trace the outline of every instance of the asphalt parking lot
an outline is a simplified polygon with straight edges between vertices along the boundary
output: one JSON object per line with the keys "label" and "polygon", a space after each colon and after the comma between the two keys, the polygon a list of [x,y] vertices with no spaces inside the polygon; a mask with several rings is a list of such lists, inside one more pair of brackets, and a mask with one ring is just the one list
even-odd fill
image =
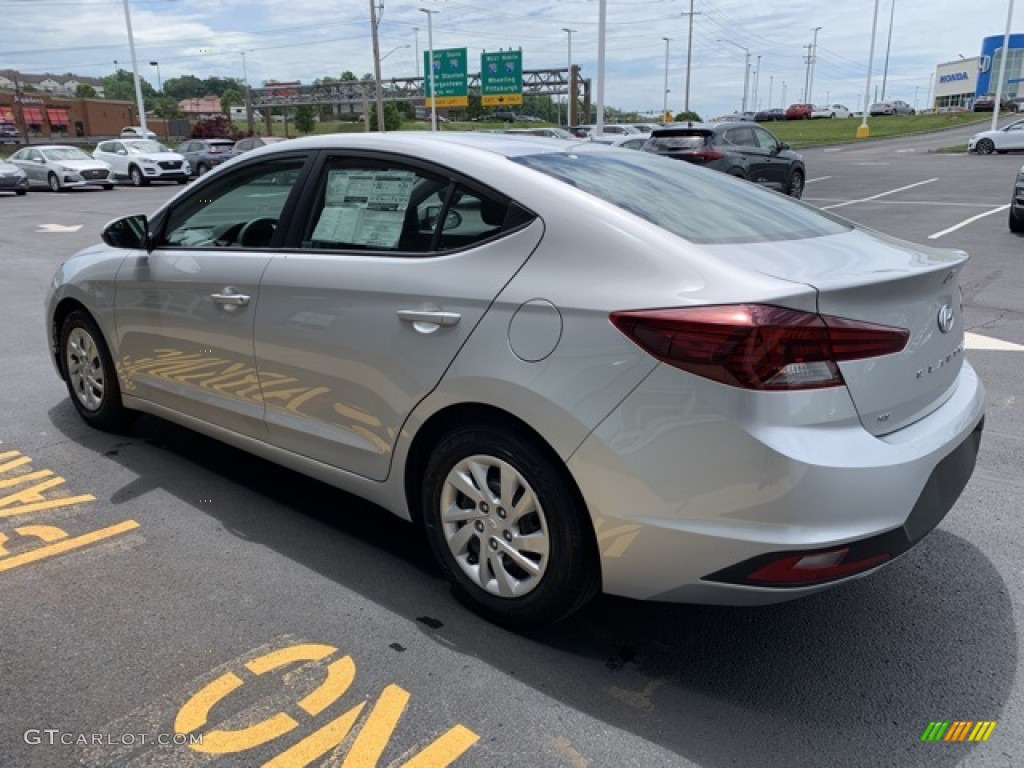
{"label": "asphalt parking lot", "polygon": [[[1024,449],[1021,379],[1024,374],[1024,238],[1008,232],[1005,209],[1022,155],[967,156],[928,152],[956,141],[945,135],[807,150],[808,202],[888,234],[937,247],[963,248],[973,256],[964,277],[969,357],[989,389],[987,423],[977,470],[956,508],[925,541],[883,572],[811,598],[767,608],[743,609],[646,604],[604,597],[561,625],[530,635],[515,635],[480,620],[454,600],[413,528],[358,499],[155,418],[143,417],[123,436],[98,433],[81,424],[47,358],[41,302],[54,268],[70,253],[94,242],[105,220],[153,209],[180,189],[176,184],[0,197],[0,351],[5,364],[0,460],[0,766],[328,766],[651,768],[658,766],[1015,766],[1024,762],[1024,685],[1017,674],[1024,617],[1022,509]],[[932,721],[995,721],[984,743],[925,743],[920,737]]]}

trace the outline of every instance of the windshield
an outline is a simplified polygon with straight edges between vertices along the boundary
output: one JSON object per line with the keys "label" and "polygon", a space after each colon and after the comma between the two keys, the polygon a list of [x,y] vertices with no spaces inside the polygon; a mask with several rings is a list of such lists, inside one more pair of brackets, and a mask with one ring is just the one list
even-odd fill
{"label": "windshield", "polygon": [[514,161],[551,176],[613,204],[689,241],[700,243],[741,243],[799,239],[838,234],[849,230],[850,226],[826,216],[810,206],[721,173],[645,152],[596,150],[567,153],[552,153],[515,157]]}
{"label": "windshield", "polygon": [[134,154],[158,153],[165,152],[170,152],[168,148],[158,142],[149,140],[126,143],[129,153]]}
{"label": "windshield", "polygon": [[89,156],[77,148],[71,147],[60,148],[43,150],[42,153],[48,160],[53,161],[86,160],[92,160]]}

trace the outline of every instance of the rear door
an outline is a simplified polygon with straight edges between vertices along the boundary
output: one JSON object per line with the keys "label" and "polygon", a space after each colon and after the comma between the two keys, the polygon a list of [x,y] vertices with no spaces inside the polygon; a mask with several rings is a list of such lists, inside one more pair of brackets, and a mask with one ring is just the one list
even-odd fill
{"label": "rear door", "polygon": [[740,125],[726,130],[723,135],[722,142],[730,151],[741,157],[745,166],[748,180],[762,184],[772,184],[771,156],[767,150],[762,148],[755,134],[755,126],[749,125]]}
{"label": "rear door", "polygon": [[764,152],[762,159],[764,170],[764,184],[780,190],[784,190],[787,182],[790,162],[789,158],[781,155],[781,145],[770,132],[758,126],[753,126],[752,129],[760,150]]}
{"label": "rear door", "polygon": [[297,453],[379,481],[388,475],[393,445],[408,414],[437,384],[494,299],[539,243],[543,225],[500,195],[445,170],[394,156],[327,154],[314,186],[310,185],[292,231],[287,255],[272,260],[262,280],[255,327],[255,353],[271,442]]}

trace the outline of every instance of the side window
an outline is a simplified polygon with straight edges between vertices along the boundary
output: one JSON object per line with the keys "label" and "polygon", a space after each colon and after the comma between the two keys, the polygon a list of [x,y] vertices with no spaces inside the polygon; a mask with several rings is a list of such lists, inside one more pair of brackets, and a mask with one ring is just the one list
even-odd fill
{"label": "side window", "polygon": [[253,249],[271,247],[278,220],[305,162],[301,157],[275,161],[267,161],[240,169],[203,187],[176,206],[169,214],[158,247]]}
{"label": "side window", "polygon": [[182,153],[195,151],[196,147],[197,149],[196,143],[192,142],[188,142],[178,149]]}
{"label": "side window", "polygon": [[423,253],[461,248],[488,238],[501,230],[508,207],[507,203],[490,200],[440,175],[385,161],[339,159],[328,162],[320,182],[320,191],[302,242],[303,248],[346,250],[367,250],[400,253]]}
{"label": "side window", "polygon": [[31,150],[29,154],[28,159],[34,161],[41,161],[43,158],[42,154],[37,150]]}
{"label": "side window", "polygon": [[752,129],[758,145],[763,149],[772,150],[777,149],[778,143],[774,137],[768,132],[759,128],[754,128]]}

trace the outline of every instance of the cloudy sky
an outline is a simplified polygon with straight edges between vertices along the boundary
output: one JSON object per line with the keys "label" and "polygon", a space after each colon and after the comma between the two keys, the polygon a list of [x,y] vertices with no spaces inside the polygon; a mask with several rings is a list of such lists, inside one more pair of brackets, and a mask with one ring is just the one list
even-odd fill
{"label": "cloudy sky", "polygon": [[[156,86],[156,69],[148,63],[158,59],[163,79],[181,75],[242,77],[243,50],[251,85],[270,79],[304,81],[352,69],[358,75],[372,71],[368,2],[361,0],[129,0],[141,74]],[[762,108],[800,101],[805,81],[804,57],[815,27],[821,26],[812,95],[814,102],[839,102],[858,109],[863,98],[873,10],[873,0],[777,0],[756,3],[745,0],[695,0],[690,106],[705,117],[738,110],[743,96],[745,46],[755,68],[760,55],[757,101]],[[597,85],[598,0],[416,0],[384,0],[380,32],[384,77],[415,76],[415,48],[427,49],[427,8],[438,11],[434,16],[434,48],[468,47],[471,71],[477,71],[480,51],[522,47],[525,69],[564,67],[567,60],[567,28],[572,29],[573,59]],[[102,76],[130,64],[122,0],[0,0],[3,23],[0,68]],[[874,68],[881,83],[892,2],[896,2],[886,95],[924,106],[935,64],[978,54],[983,36],[1003,33],[1009,0],[978,0],[972,4],[951,0],[881,0]],[[664,98],[665,37],[669,37],[669,108],[678,112],[684,105],[688,0],[609,0],[605,100],[608,105],[639,111],[659,111]],[[749,104],[754,105],[752,77]]]}

